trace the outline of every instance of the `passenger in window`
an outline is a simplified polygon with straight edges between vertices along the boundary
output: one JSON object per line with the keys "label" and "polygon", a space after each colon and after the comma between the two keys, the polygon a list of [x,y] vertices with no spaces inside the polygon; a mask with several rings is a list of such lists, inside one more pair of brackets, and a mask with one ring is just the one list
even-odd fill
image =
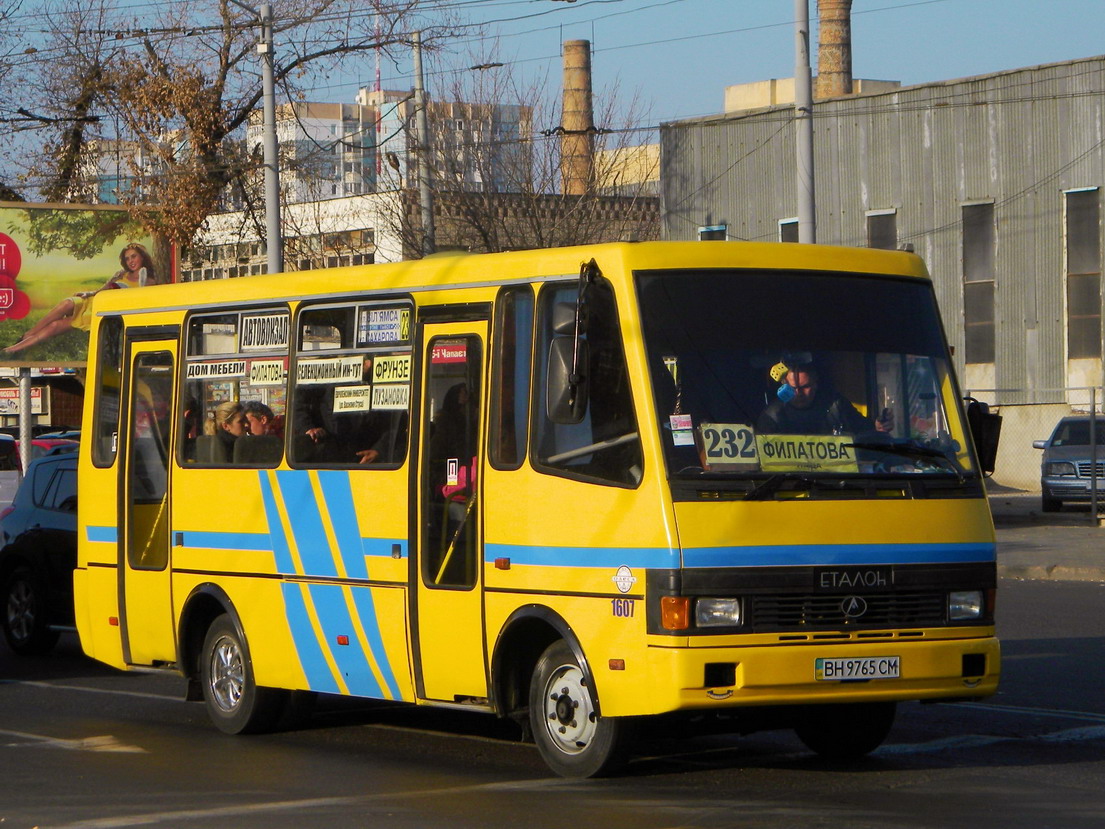
{"label": "passenger in window", "polygon": [[[462,382],[454,385],[448,389],[440,409],[433,418],[430,446],[430,458],[435,465],[441,491],[447,500],[461,502],[460,516],[464,511],[463,504],[467,498],[474,475],[476,441],[475,437],[476,424],[471,416],[467,383]],[[447,475],[448,463],[451,459],[456,461],[456,480],[449,481]]]}
{"label": "passenger in window", "polygon": [[894,426],[893,413],[886,408],[877,420],[865,417],[843,396],[822,385],[818,371],[813,365],[800,365],[788,367],[781,363],[773,369],[773,377],[782,381],[777,392],[778,399],[770,404],[761,414],[757,422],[757,431],[763,433],[786,434],[855,434],[874,431],[890,433]]}
{"label": "passenger in window", "polygon": [[306,463],[370,464],[380,461],[381,453],[378,444],[387,438],[391,419],[383,412],[349,412],[335,413],[334,408],[334,386],[302,387],[297,389],[293,412],[294,442],[297,460]]}
{"label": "passenger in window", "polygon": [[247,422],[241,404],[236,401],[225,401],[217,406],[214,411],[214,417],[204,421],[204,439],[201,440],[197,455],[198,461],[212,463],[225,463],[233,460],[235,444],[247,433]]}
{"label": "passenger in window", "polygon": [[276,415],[270,407],[258,401],[247,401],[243,406],[243,412],[247,420],[249,435],[254,436],[276,435]]}
{"label": "passenger in window", "polygon": [[258,401],[247,401],[241,409],[247,424],[247,433],[235,442],[232,456],[235,464],[272,466],[279,462],[283,451],[283,441],[278,429],[277,418],[271,408]]}

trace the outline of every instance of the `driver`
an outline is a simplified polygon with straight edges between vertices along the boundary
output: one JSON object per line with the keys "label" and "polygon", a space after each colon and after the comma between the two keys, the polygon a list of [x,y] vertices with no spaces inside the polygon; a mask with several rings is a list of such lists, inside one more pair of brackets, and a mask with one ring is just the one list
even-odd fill
{"label": "driver", "polygon": [[844,397],[821,387],[817,370],[811,364],[789,367],[779,364],[772,371],[777,380],[784,369],[785,376],[779,390],[779,400],[772,402],[760,415],[757,422],[757,431],[771,434],[853,434],[872,431],[891,432],[894,426],[893,413],[886,409],[877,421],[864,416]]}

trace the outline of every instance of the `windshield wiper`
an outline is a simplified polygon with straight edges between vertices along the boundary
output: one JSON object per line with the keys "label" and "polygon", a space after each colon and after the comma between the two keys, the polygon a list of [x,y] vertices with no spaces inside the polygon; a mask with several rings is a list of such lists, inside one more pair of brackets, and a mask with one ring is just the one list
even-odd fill
{"label": "windshield wiper", "polygon": [[766,500],[774,496],[782,487],[786,483],[791,481],[804,484],[807,491],[815,485],[815,479],[809,477],[796,475],[789,473],[779,473],[771,476],[759,483],[744,496],[743,500]]}
{"label": "windshield wiper", "polygon": [[954,473],[959,483],[963,483],[965,479],[959,466],[943,452],[916,443],[868,441],[855,441],[844,446],[851,448],[883,452],[908,458],[935,461]]}

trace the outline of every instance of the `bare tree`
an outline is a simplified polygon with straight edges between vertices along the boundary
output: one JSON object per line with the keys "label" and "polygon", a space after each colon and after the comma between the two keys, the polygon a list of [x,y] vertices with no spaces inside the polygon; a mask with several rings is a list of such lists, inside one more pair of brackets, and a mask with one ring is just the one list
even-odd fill
{"label": "bare tree", "polygon": [[[226,187],[260,168],[261,160],[242,151],[241,131],[263,98],[257,54],[258,21],[231,0],[179,0],[163,7],[157,28],[139,28],[108,0],[72,1],[50,15],[50,49],[61,58],[51,61],[39,88],[59,93],[42,106],[49,116],[69,119],[46,146],[45,162],[37,171],[44,183],[43,192],[57,199],[85,198],[97,159],[103,155],[104,141],[131,142],[123,153],[129,165],[129,186],[121,199],[150,208],[142,214],[149,229],[186,244],[217,204]],[[277,45],[275,77],[284,94],[333,71],[345,61],[379,48],[388,49],[404,41],[403,29],[420,0],[368,0],[281,0],[273,31]]]}
{"label": "bare tree", "polygon": [[[561,114],[557,96],[543,77],[527,82],[510,66],[470,58],[471,71],[449,72],[452,81],[438,90],[429,105],[430,151],[438,246],[485,252],[582,244],[628,238],[655,239],[659,231],[658,206],[654,193],[659,163],[649,166],[656,155],[632,146],[641,136],[631,125],[643,121],[635,100],[622,113],[617,109],[617,89],[600,94],[596,121],[604,126],[596,130],[595,176],[591,187],[582,195],[564,195],[561,190]],[[401,235],[408,256],[419,255],[422,232],[414,189],[422,160],[412,136],[407,138],[410,163],[392,174],[393,186],[406,191],[389,221],[392,231]]]}

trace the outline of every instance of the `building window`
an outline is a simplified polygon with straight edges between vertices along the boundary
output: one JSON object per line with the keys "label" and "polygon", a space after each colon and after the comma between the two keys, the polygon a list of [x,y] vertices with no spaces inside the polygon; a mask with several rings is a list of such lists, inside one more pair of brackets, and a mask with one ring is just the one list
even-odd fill
{"label": "building window", "polygon": [[788,219],[779,220],[779,242],[799,242],[799,225],[797,217]]}
{"label": "building window", "polygon": [[995,355],[995,231],[993,202],[962,206],[962,253],[964,294],[965,362],[969,364],[993,363]]}
{"label": "building window", "polygon": [[895,210],[869,212],[866,217],[867,221],[867,247],[875,249],[881,249],[894,250],[898,248],[897,239],[896,214]]}
{"label": "building window", "polygon": [[1067,336],[1068,359],[1102,357],[1100,214],[1099,190],[1095,188],[1065,193]]}

